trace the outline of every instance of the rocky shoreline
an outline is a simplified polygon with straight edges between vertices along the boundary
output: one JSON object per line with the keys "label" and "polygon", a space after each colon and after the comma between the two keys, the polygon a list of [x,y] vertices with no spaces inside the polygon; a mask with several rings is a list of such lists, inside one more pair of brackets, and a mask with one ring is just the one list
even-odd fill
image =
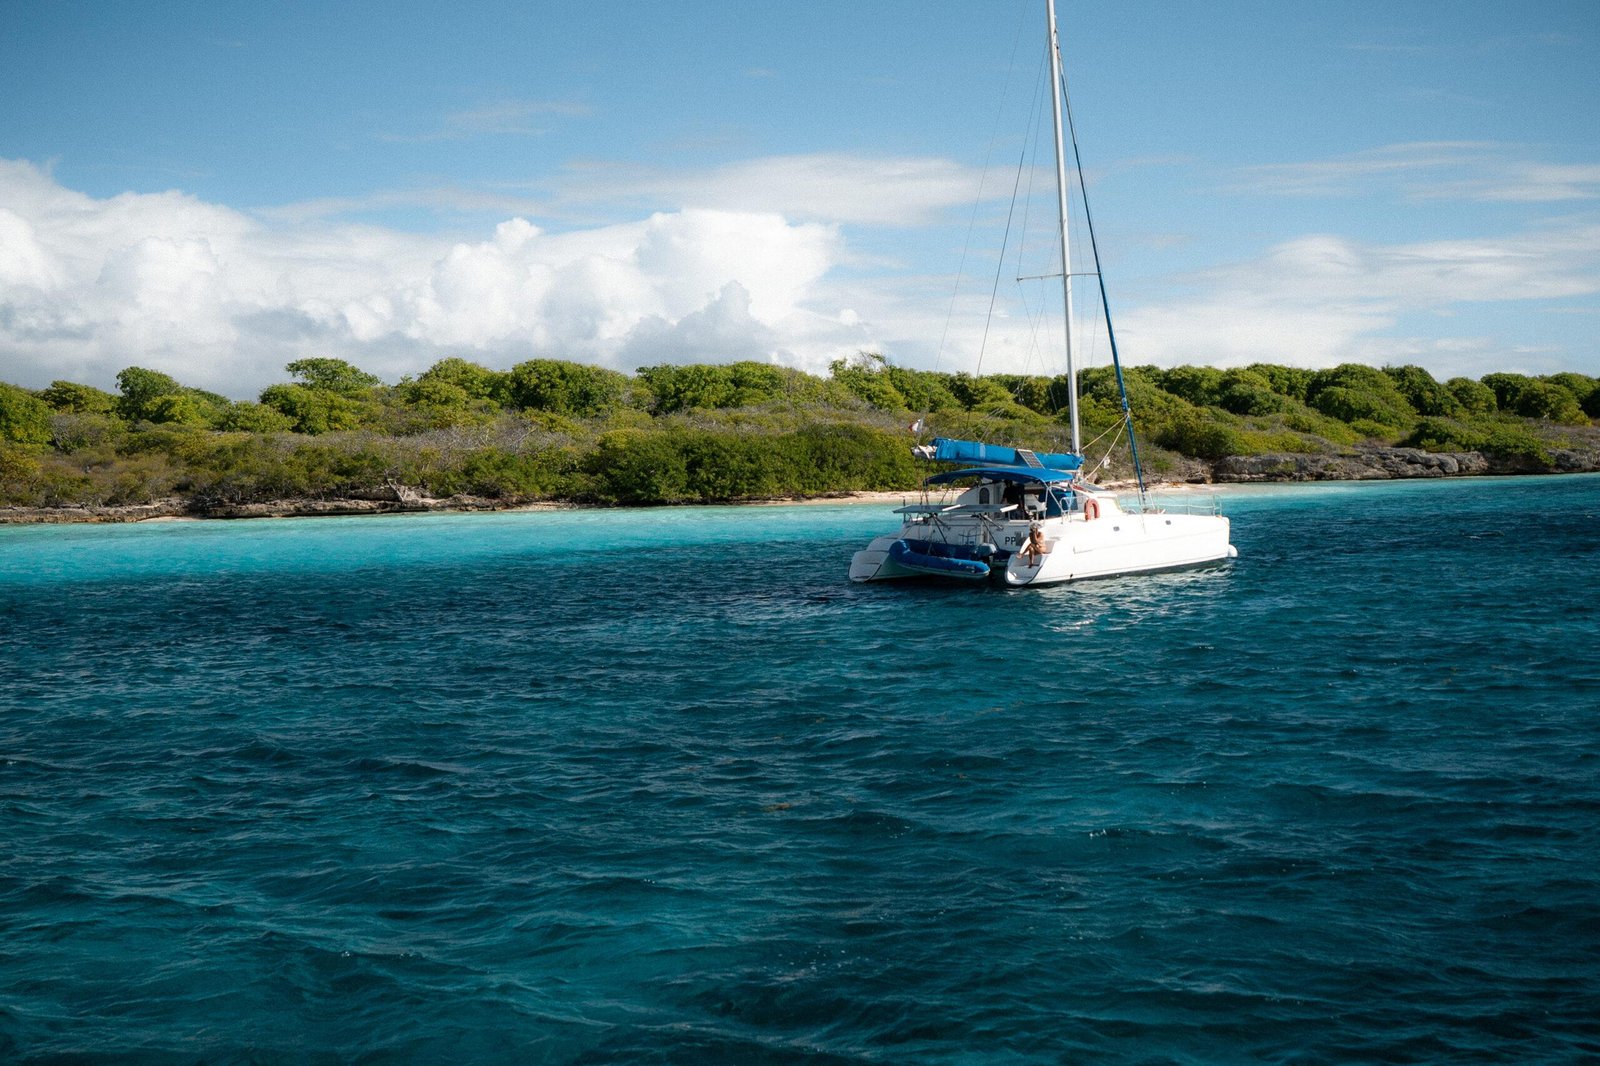
{"label": "rocky shoreline", "polygon": [[493,511],[519,509],[560,509],[576,505],[561,502],[460,496],[434,499],[407,488],[387,498],[375,494],[353,497],[305,498],[250,502],[209,501],[173,496],[143,504],[119,505],[88,505],[48,508],[0,507],[0,524],[79,523],[121,523],[163,520],[235,519],[375,515],[437,512]]}
{"label": "rocky shoreline", "polygon": [[1229,456],[1211,465],[1209,480],[1216,483],[1336,481],[1594,472],[1600,471],[1600,452],[1550,448],[1550,467],[1530,459],[1491,457],[1479,452],[1437,453],[1408,448],[1393,447],[1338,454],[1269,453],[1255,456]]}
{"label": "rocky shoreline", "polygon": [[[1252,456],[1230,456],[1210,464],[1193,459],[1185,469],[1174,472],[1173,482],[1188,485],[1347,481],[1600,472],[1600,451],[1549,450],[1554,469],[1534,463],[1490,457],[1478,452],[1436,453],[1407,448],[1378,448],[1340,454],[1271,453]],[[443,498],[431,497],[411,487],[393,483],[359,495],[246,502],[172,496],[144,504],[47,507],[0,507],[0,524],[89,523],[124,523],[160,520],[238,519],[403,514],[413,513],[567,509],[583,505],[569,502],[519,498],[492,498],[460,495]],[[836,502],[897,500],[917,492],[911,489],[894,492],[839,492],[816,497],[741,501],[748,503]]]}

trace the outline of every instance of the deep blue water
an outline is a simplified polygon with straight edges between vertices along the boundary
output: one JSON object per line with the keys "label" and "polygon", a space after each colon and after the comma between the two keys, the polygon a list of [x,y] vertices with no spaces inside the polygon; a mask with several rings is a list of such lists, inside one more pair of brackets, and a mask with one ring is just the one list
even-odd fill
{"label": "deep blue water", "polygon": [[894,518],[876,505],[545,513],[0,529],[0,1060],[96,1062],[1569,1062],[1600,1053],[1600,477],[1281,487],[1225,495],[1241,559],[1220,570],[1018,591],[849,585],[848,554]]}

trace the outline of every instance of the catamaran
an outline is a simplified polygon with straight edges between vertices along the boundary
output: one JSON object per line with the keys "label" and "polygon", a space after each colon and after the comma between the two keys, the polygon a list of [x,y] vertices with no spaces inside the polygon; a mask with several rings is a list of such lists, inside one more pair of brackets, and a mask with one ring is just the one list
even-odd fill
{"label": "catamaran", "polygon": [[[899,531],[878,537],[852,557],[849,576],[855,582],[929,578],[1028,586],[1207,565],[1236,557],[1228,519],[1218,514],[1167,510],[1149,506],[1086,198],[1083,208],[1115,374],[1138,488],[1139,505],[1125,510],[1117,494],[1084,478],[1076,373],[1073,364],[1073,303],[1065,127],[1070,126],[1054,0],[1046,0],[1047,39],[1054,123],[1056,185],[1059,222],[1067,388],[1072,452],[1056,453],[942,437],[913,449],[922,458],[961,465],[926,478],[922,502],[897,508],[904,521]],[[1082,191],[1082,165],[1073,136],[1073,165]],[[952,499],[947,497],[953,487],[970,482]],[[931,499],[937,488],[946,498]]]}

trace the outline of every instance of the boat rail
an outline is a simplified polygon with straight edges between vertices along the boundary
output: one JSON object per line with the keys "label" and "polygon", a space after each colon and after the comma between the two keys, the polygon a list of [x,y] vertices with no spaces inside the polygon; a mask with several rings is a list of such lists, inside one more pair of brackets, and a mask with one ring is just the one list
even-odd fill
{"label": "boat rail", "polygon": [[1152,492],[1146,494],[1142,507],[1137,499],[1124,502],[1123,509],[1131,513],[1156,513],[1210,515],[1215,516],[1221,513],[1220,498],[1213,492],[1182,492],[1166,493]]}

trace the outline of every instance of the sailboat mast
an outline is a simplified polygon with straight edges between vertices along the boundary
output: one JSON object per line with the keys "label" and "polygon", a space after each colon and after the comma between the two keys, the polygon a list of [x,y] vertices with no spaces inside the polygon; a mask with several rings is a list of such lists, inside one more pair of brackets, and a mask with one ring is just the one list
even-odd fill
{"label": "sailboat mast", "polygon": [[1065,324],[1066,371],[1068,380],[1068,401],[1072,452],[1081,455],[1078,389],[1072,347],[1073,314],[1070,255],[1068,184],[1067,184],[1062,112],[1062,63],[1054,0],[1047,0],[1049,62],[1051,74],[1055,148]]}

